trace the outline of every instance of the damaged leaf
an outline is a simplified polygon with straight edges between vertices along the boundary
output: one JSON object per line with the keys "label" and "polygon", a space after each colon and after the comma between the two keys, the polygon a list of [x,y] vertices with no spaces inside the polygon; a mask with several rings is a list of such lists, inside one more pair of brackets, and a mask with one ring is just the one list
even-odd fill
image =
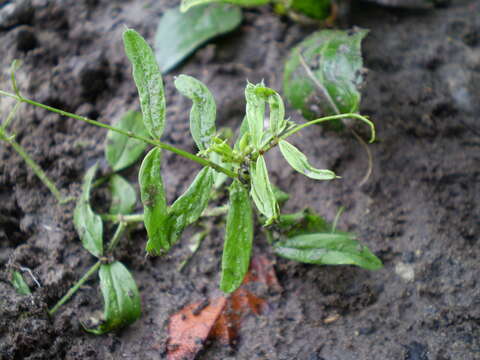
{"label": "damaged leaf", "polygon": [[343,113],[358,112],[361,96],[359,89],[363,81],[362,69],[363,65],[361,53],[361,41],[367,34],[369,30],[358,29],[349,31],[337,30],[322,30],[315,33],[306,39],[293,49],[286,63],[284,73],[284,91],[288,100],[293,107],[301,111],[304,117],[309,120],[325,116]]}
{"label": "damaged leaf", "polygon": [[259,256],[252,259],[249,270],[243,281],[243,285],[228,297],[222,296],[209,300],[200,301],[189,305],[170,317],[168,329],[169,335],[167,346],[167,360],[193,360],[199,351],[203,349],[208,339],[219,341],[226,345],[232,345],[236,339],[241,327],[242,320],[247,314],[252,313],[258,315],[262,313],[268,308],[267,303],[262,297],[255,294],[244,286],[248,284],[255,283],[266,292],[271,290],[280,291],[280,287],[271,263],[265,256]]}

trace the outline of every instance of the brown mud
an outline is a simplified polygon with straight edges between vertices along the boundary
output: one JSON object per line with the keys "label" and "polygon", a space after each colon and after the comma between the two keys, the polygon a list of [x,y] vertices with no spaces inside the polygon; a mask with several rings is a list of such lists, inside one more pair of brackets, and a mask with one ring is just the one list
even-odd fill
{"label": "brown mud", "polygon": [[[377,127],[379,141],[369,147],[373,154],[373,174],[366,184],[359,186],[367,165],[365,153],[350,133],[334,133],[315,126],[294,140],[311,156],[316,156],[315,163],[333,169],[343,180],[320,184],[296,175],[274,151],[269,158],[273,181],[293,195],[285,210],[294,211],[309,205],[331,221],[340,205],[346,208],[339,226],[356,233],[385,263],[385,268],[375,273],[351,267],[316,267],[275,258],[260,232],[254,252],[267,254],[273,261],[283,292],[270,296],[271,312],[246,320],[235,349],[212,343],[198,358],[202,359],[409,360],[480,360],[480,283],[479,279],[480,233],[480,1],[459,0],[435,10],[401,10],[355,2],[348,23],[371,30],[362,47],[369,78],[363,91],[362,113],[371,116]],[[143,315],[135,324],[114,335],[94,336],[83,331],[80,321],[86,321],[103,307],[96,280],[92,280],[51,319],[45,313],[95,261],[81,246],[72,226],[73,203],[61,207],[11,148],[0,143],[0,265],[3,272],[0,281],[0,359],[165,359],[168,317],[187,304],[212,296],[217,290],[223,230],[219,223],[183,273],[174,270],[188,254],[187,244],[191,229],[167,257],[144,259],[145,232],[139,226],[122,243],[116,255],[133,273],[142,295]],[[136,92],[120,38],[125,25],[134,28],[152,42],[159,16],[178,1],[20,0],[0,2],[0,89],[9,89],[8,69],[12,59],[21,58],[24,64],[17,77],[24,95],[53,106],[108,122],[116,121],[125,111],[138,107]],[[283,65],[288,49],[313,30],[278,17],[267,8],[246,11],[242,27],[200,49],[184,65],[165,77],[169,109],[165,141],[195,151],[187,126],[190,103],[173,90],[173,75],[186,72],[207,84],[217,99],[219,125],[237,126],[245,114],[243,93],[246,79],[280,89]],[[104,130],[23,105],[13,127],[18,140],[64,192],[78,196],[82,173],[97,160],[103,173],[108,171],[103,154]],[[198,168],[173,155],[166,155],[163,168],[166,187],[177,197],[187,185]],[[26,275],[34,295],[18,296],[7,280],[7,265],[29,267],[41,284],[41,289]],[[3,97],[0,102],[3,115],[11,103]],[[96,199],[100,207],[106,196],[100,191]],[[137,168],[124,173],[134,181]],[[301,122],[300,116],[291,110],[292,118]]]}

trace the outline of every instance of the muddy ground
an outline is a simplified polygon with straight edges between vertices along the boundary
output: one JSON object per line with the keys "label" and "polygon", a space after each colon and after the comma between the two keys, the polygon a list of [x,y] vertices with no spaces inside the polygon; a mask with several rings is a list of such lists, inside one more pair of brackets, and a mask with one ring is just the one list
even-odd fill
{"label": "muddy ground", "polygon": [[[284,291],[270,296],[271,311],[261,316],[247,318],[235,349],[213,344],[198,359],[244,359],[367,360],[376,359],[429,360],[480,360],[480,288],[479,275],[480,238],[480,2],[459,0],[435,10],[402,10],[355,2],[350,17],[342,22],[370,29],[363,51],[369,79],[363,91],[362,112],[372,117],[377,126],[379,141],[369,147],[373,154],[373,174],[366,184],[359,186],[367,165],[366,153],[349,133],[339,134],[315,127],[295,140],[309,155],[316,156],[315,164],[333,168],[343,180],[320,184],[293,173],[275,152],[268,159],[275,183],[294,194],[285,209],[291,211],[310,206],[332,221],[339,206],[346,208],[339,226],[354,232],[384,261],[385,267],[377,273],[351,267],[316,267],[274,258],[262,235],[256,237],[255,252],[270,256]],[[81,246],[71,221],[74,204],[60,206],[13,150],[0,143],[0,263],[3,273],[0,283],[0,359],[165,359],[167,318],[183,306],[216,293],[223,229],[218,225],[182,274],[174,270],[188,253],[187,241],[193,230],[187,231],[182,242],[166,257],[144,259],[145,234],[141,227],[133,231],[116,253],[132,271],[142,294],[143,317],[121,333],[97,336],[86,333],[79,324],[103,307],[96,280],[92,280],[50,320],[45,313],[95,260]],[[41,102],[107,122],[116,121],[126,110],[138,108],[136,92],[120,39],[124,24],[136,29],[152,42],[159,16],[177,0],[64,0],[0,1],[0,89],[8,89],[8,66],[15,57],[24,60],[17,79],[24,94]],[[181,67],[165,77],[169,109],[165,141],[193,151],[194,146],[186,128],[190,103],[173,90],[173,75],[185,72],[206,82],[218,101],[218,124],[237,126],[243,117],[245,79],[255,82],[265,79],[267,85],[281,90],[282,65],[289,48],[313,30],[276,16],[267,8],[245,11],[245,20],[239,29],[201,49]],[[24,105],[12,128],[21,144],[65,193],[77,195],[83,172],[96,161],[100,161],[102,172],[108,171],[103,155],[105,131]],[[190,163],[168,154],[163,167],[165,184],[174,198],[188,185],[194,172]],[[7,263],[30,268],[41,283],[40,289],[26,276],[34,295],[18,296],[6,279]],[[100,209],[105,196],[100,190],[96,197]],[[12,103],[1,98],[2,111]],[[124,173],[135,180],[137,169]],[[325,325],[325,319],[338,316],[338,320]],[[4,9],[15,2],[13,15]],[[301,117],[291,110],[292,118],[301,122]]]}

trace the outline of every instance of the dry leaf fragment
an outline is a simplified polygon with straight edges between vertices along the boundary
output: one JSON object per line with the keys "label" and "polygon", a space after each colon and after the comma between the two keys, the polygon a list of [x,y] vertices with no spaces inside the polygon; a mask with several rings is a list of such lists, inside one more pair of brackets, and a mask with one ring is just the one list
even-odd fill
{"label": "dry leaf fragment", "polygon": [[243,287],[248,283],[260,283],[277,290],[281,289],[270,261],[265,256],[258,256],[251,260],[250,269],[243,282],[242,286],[228,297],[221,296],[210,301],[203,301],[190,304],[171,316],[168,329],[169,333],[169,339],[167,345],[167,360],[193,360],[198,352],[202,349],[207,339],[218,340],[224,344],[229,345],[233,344],[240,328],[242,319],[250,312],[259,315],[267,309],[267,302]]}

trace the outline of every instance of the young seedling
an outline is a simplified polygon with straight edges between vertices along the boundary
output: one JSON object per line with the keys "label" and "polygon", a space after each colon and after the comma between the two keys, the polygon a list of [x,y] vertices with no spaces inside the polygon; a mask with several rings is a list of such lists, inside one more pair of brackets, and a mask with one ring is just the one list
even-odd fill
{"label": "young seedling", "polygon": [[[271,184],[264,155],[277,145],[288,164],[298,172],[312,179],[331,180],[338,178],[332,171],[313,167],[301,150],[287,141],[289,137],[312,125],[345,118],[357,119],[370,126],[372,142],[375,137],[374,126],[368,119],[357,113],[337,114],[298,124],[286,119],[284,104],[279,94],[263,84],[247,84],[245,91],[246,103],[246,114],[238,136],[233,146],[218,134],[215,126],[216,106],[212,95],[205,85],[193,77],[182,75],[175,79],[176,88],[193,103],[190,115],[190,132],[199,150],[197,154],[190,153],[161,141],[166,121],[165,99],[161,74],[153,52],[145,40],[135,30],[127,29],[123,36],[126,54],[132,64],[134,80],[138,90],[142,114],[128,113],[116,127],[50,107],[5,91],[0,94],[79,120],[108,129],[106,156],[113,172],[131,165],[142,152],[145,144],[153,146],[143,158],[138,177],[143,213],[130,215],[136,201],[135,194],[126,180],[114,174],[109,178],[113,200],[109,214],[99,215],[94,212],[89,201],[96,165],[87,171],[74,214],[74,223],[83,245],[98,260],[64,297],[49,312],[53,315],[90,276],[100,269],[100,287],[105,301],[104,320],[92,332],[99,334],[129,324],[140,316],[140,300],[134,280],[128,270],[119,262],[114,260],[114,250],[128,225],[140,221],[144,223],[148,237],[146,250],[149,255],[163,255],[179,240],[184,229],[204,216],[227,213],[223,254],[221,264],[220,289],[227,294],[236,290],[242,282],[249,267],[255,228],[254,214],[266,231],[277,255],[302,262],[323,265],[354,265],[373,270],[381,268],[382,262],[350,234],[339,232],[318,216],[308,211],[295,214],[281,214],[279,203],[287,197]],[[183,195],[169,205],[161,174],[162,153],[166,149],[203,166]],[[214,186],[224,183],[230,177],[228,205],[213,210],[208,208]],[[118,225],[108,247],[103,246],[103,221],[112,221]],[[269,108],[269,118],[266,126],[265,116],[267,104]],[[129,194],[125,200],[119,194]]]}

